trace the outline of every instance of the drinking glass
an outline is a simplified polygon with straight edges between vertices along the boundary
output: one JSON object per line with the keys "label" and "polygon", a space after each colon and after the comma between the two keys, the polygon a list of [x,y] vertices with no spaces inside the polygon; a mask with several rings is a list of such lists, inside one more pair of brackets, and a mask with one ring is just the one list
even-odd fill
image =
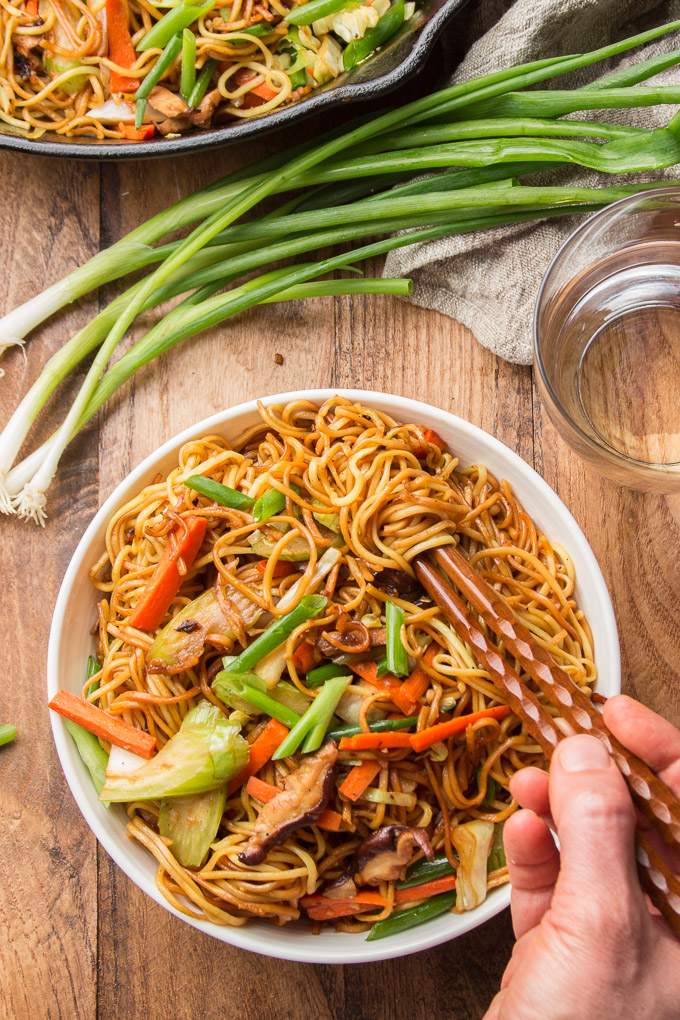
{"label": "drinking glass", "polygon": [[592,216],[571,235],[552,261],[539,291],[534,326],[534,351],[538,391],[556,428],[568,444],[604,475],[630,487],[660,492],[680,491],[680,187],[642,192],[618,201]]}

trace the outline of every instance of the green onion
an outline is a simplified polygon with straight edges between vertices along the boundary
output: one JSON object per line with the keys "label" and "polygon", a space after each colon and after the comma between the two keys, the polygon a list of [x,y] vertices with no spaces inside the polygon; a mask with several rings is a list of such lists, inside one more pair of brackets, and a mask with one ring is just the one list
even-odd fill
{"label": "green onion", "polygon": [[502,823],[495,823],[494,828],[494,834],[490,852],[487,862],[487,871],[492,872],[506,866],[507,864],[503,841],[503,832],[504,822]]}
{"label": "green onion", "polygon": [[255,674],[240,674],[225,670],[217,674],[212,684],[212,688],[219,698],[227,704],[231,704],[231,698],[239,698],[291,729],[299,723],[301,717],[285,705],[275,700],[259,688],[254,682],[261,679]]}
{"label": "green onion", "polygon": [[[418,716],[399,719],[389,719],[375,720],[369,724],[369,731],[378,733],[383,732],[390,732],[408,728],[417,724]],[[328,733],[328,737],[338,741],[344,737],[348,737],[356,735],[364,731],[358,726],[346,725],[348,726],[340,727],[334,729]]]}
{"label": "green onion", "polygon": [[260,523],[275,515],[280,513],[285,507],[286,503],[286,497],[278,490],[274,489],[270,489],[257,499],[253,507],[253,520]]}
{"label": "green onion", "polygon": [[207,60],[197,78],[196,83],[187,101],[190,108],[197,108],[204,97],[218,64],[217,60],[211,58]]}
{"label": "green onion", "polygon": [[0,726],[0,747],[11,742],[15,739],[17,732],[16,726],[12,724],[4,724]]}
{"label": "green onion", "polygon": [[[109,757],[100,744],[96,736],[78,724],[69,719],[64,719],[64,725],[74,741],[79,754],[88,770],[98,795],[101,794],[106,778],[106,769]],[[109,806],[108,802],[103,802],[105,807]]]}
{"label": "green onion", "polygon": [[217,503],[233,509],[248,510],[252,508],[255,501],[244,493],[222,484],[212,479],[197,475],[193,475],[184,481],[185,486],[196,491]]}
{"label": "green onion", "polygon": [[[96,657],[91,655],[88,657],[87,664],[86,679],[89,680],[101,670],[101,665]],[[94,681],[93,683],[89,684],[86,690],[85,695],[86,698],[99,688],[99,681]]]}
{"label": "green onion", "polygon": [[178,34],[170,39],[153,68],[143,80],[134,97],[136,101],[135,112],[135,126],[138,131],[142,124],[148,96],[154,87],[174,62],[182,48],[182,36]]}
{"label": "green onion", "polygon": [[154,48],[165,48],[171,39],[199,18],[203,14],[211,9],[212,3],[207,6],[186,6],[182,3],[175,7],[167,14],[157,22],[151,28],[136,45],[136,51],[141,52]]}
{"label": "green onion", "polygon": [[[487,782],[485,795],[481,803],[482,806],[489,807],[494,799],[496,794],[496,783],[492,776],[487,773]],[[479,789],[481,778],[481,767],[477,772],[477,784]]]}
{"label": "green onion", "polygon": [[326,596],[316,595],[309,595],[303,597],[293,610],[273,623],[260,635],[235,659],[229,662],[228,667],[229,672],[234,674],[248,672],[267,655],[282,644],[298,626],[307,620],[314,617],[326,607],[327,601]]}
{"label": "green onion", "polygon": [[396,888],[405,889],[420,885],[433,880],[453,874],[455,870],[450,864],[445,854],[439,854],[431,862],[424,858],[419,860],[409,868],[405,879],[396,883]]}
{"label": "green onion", "polygon": [[368,28],[361,39],[351,41],[346,47],[343,53],[343,65],[346,72],[368,56],[396,33],[403,23],[405,16],[405,5],[404,0],[398,0],[385,13],[374,27]]}
{"label": "green onion", "polygon": [[386,627],[386,660],[387,670],[397,676],[405,676],[409,674],[408,657],[401,639],[401,629],[405,621],[405,611],[392,602],[388,600],[385,605]]}
{"label": "green onion", "polygon": [[351,676],[350,672],[347,666],[333,663],[327,663],[312,670],[306,674],[305,683],[307,687],[313,689],[320,686],[330,679],[340,676],[347,677]]}
{"label": "green onion", "polygon": [[195,67],[196,53],[196,37],[193,31],[188,28],[184,28],[182,35],[182,57],[180,87],[180,93],[189,106],[189,99],[194,88],[196,80],[196,71]]}
{"label": "green onion", "polygon": [[367,936],[367,941],[373,941],[399,933],[451,910],[455,903],[456,896],[455,892],[443,893],[415,906],[394,913],[384,920],[376,922],[371,928]]}
{"label": "green onion", "polygon": [[303,752],[311,752],[317,750],[322,743],[336,707],[352,678],[346,677],[337,677],[327,681],[307,711],[289,733],[272,757],[274,761],[295,753],[304,741]]}
{"label": "green onion", "polygon": [[[276,27],[266,22],[261,22],[246,28],[235,30],[233,34],[237,36],[244,35],[248,35],[259,38],[272,34]],[[229,15],[229,10],[222,8],[221,14],[224,21],[228,23]],[[233,45],[238,45],[238,43],[231,43],[231,32],[223,37]],[[247,46],[247,43],[242,44]]]}
{"label": "green onion", "polygon": [[299,5],[291,10],[283,19],[291,24],[307,26],[320,19],[344,9],[354,9],[360,4],[343,0],[309,0],[309,2]]}

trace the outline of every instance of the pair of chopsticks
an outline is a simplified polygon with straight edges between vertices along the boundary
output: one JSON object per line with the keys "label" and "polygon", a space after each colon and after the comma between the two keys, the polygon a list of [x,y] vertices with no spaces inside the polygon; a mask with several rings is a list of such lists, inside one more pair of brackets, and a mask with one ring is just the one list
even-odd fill
{"label": "pair of chopsticks", "polygon": [[[666,786],[644,762],[621,745],[609,731],[595,705],[517,619],[512,610],[492,587],[485,582],[455,547],[447,546],[434,551],[431,556],[446,578],[423,553],[413,563],[418,579],[445,615],[460,638],[469,644],[478,662],[489,674],[511,708],[549,759],[563,734],[538,699],[485,634],[475,616],[463,601],[462,595],[515,659],[575,732],[587,733],[601,739],[627,782],[634,803],[671,848],[680,851],[680,803]],[[680,881],[638,828],[636,835],[636,857],[641,884],[676,936],[680,937]],[[456,592],[446,577],[454,583],[461,595]]]}

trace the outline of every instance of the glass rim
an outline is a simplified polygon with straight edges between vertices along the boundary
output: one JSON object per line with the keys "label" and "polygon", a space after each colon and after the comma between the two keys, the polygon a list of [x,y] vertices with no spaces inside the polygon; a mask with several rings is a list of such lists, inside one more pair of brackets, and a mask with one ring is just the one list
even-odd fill
{"label": "glass rim", "polygon": [[[551,260],[542,279],[536,299],[533,320],[533,347],[534,361],[540,380],[558,413],[587,445],[593,451],[605,450],[620,464],[653,476],[680,476],[680,460],[669,463],[638,460],[616,449],[598,434],[599,442],[583,429],[567,410],[557,395],[547,372],[539,344],[539,317],[545,301],[545,292],[554,270],[565,254],[589,232],[604,220],[615,217],[624,207],[638,204],[642,198],[659,197],[671,197],[680,202],[680,183],[671,186],[639,191],[612,202],[586,218],[563,242]],[[571,442],[565,440],[572,450]]]}

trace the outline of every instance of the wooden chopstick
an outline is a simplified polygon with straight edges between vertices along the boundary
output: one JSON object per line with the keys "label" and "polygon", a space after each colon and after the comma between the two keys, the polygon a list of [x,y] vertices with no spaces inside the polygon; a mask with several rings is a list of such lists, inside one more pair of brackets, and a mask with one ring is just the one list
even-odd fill
{"label": "wooden chopstick", "polygon": [[[447,546],[433,553],[436,559],[450,577],[455,574],[457,584],[491,629],[501,637],[508,651],[520,661],[529,675],[533,675],[524,661],[538,662],[536,682],[575,730],[597,736],[604,742],[628,783],[633,798],[654,827],[674,849],[678,850],[680,841],[676,841],[674,817],[680,817],[680,806],[672,793],[647,766],[619,744],[604,725],[594,724],[590,711],[577,704],[577,711],[568,710],[573,703],[584,699],[600,719],[599,714],[586,696],[535,641],[529,631],[516,620],[511,610],[455,549]],[[462,639],[469,643],[478,662],[487,670],[512,709],[549,758],[562,735],[550,715],[486,636],[476,619],[447,581],[422,554],[413,563],[418,578]],[[640,881],[655,907],[662,913],[675,935],[680,937],[680,882],[639,829],[636,833],[636,857]],[[496,603],[501,603],[502,613],[496,613]],[[570,688],[576,688],[580,697],[576,697]],[[647,781],[647,773],[651,776],[653,783]],[[557,678],[552,682],[556,670]]]}

